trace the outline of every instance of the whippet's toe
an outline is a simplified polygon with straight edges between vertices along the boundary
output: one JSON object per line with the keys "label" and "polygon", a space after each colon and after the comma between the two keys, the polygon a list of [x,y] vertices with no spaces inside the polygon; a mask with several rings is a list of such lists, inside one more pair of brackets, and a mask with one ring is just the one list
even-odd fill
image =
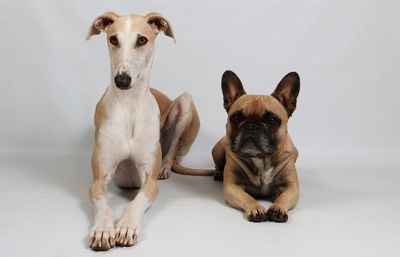
{"label": "whippet's toe", "polygon": [[172,172],[171,170],[171,166],[169,165],[165,165],[164,167],[164,164],[161,168],[160,175],[159,173],[158,179],[162,179],[161,180],[169,178]]}
{"label": "whippet's toe", "polygon": [[132,246],[136,244],[138,240],[138,238],[140,231],[138,227],[130,226],[122,226],[121,228],[117,228],[116,243],[119,246],[123,247],[127,247]]}
{"label": "whippet's toe", "polygon": [[98,251],[106,251],[115,246],[115,238],[114,231],[93,230],[90,236],[89,245],[91,249]]}

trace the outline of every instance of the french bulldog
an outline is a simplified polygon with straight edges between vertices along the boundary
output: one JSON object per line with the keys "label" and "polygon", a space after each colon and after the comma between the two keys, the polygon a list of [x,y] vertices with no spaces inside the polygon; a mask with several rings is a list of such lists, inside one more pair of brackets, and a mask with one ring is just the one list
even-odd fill
{"label": "french bulldog", "polygon": [[[296,206],[299,198],[299,186],[295,163],[298,156],[298,152],[289,135],[287,126],[288,120],[294,112],[300,88],[300,76],[295,72],[288,73],[280,82],[271,95],[247,95],[241,82],[237,75],[231,71],[225,71],[222,77],[222,88],[224,107],[228,115],[226,126],[226,135],[213,147],[212,154],[216,169],[215,180],[223,180],[224,199],[230,206],[244,211],[249,221],[256,222],[270,221],[279,222],[286,222],[288,218],[288,211]],[[273,202],[268,210],[254,198],[263,198]]]}

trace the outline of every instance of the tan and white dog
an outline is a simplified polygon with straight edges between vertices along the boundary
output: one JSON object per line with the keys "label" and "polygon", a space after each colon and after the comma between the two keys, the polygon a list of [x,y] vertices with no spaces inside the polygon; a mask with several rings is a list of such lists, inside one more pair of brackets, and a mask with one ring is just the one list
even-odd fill
{"label": "tan and white dog", "polygon": [[[102,32],[106,32],[111,64],[111,83],[97,105],[94,121],[96,130],[95,137],[95,144],[92,160],[93,182],[90,188],[90,197],[95,213],[94,225],[90,233],[90,247],[95,250],[108,250],[116,244],[120,246],[132,246],[137,242],[141,227],[141,219],[143,214],[153,201],[158,193],[157,178],[164,179],[170,176],[171,170],[186,174],[197,175],[211,175],[211,173],[203,172],[193,173],[193,170],[187,170],[177,163],[177,158],[188,152],[198,133],[200,122],[191,94],[185,93],[173,101],[159,91],[149,88],[149,77],[154,51],[154,45],[157,34],[161,32],[175,40],[173,31],[169,22],[161,15],[157,13],[150,13],[145,16],[141,16],[133,14],[120,16],[112,12],[108,12],[95,18],[88,31],[87,39]],[[135,198],[126,206],[120,219],[114,229],[113,212],[106,199],[106,188],[112,177],[118,186],[129,188],[141,188]]]}

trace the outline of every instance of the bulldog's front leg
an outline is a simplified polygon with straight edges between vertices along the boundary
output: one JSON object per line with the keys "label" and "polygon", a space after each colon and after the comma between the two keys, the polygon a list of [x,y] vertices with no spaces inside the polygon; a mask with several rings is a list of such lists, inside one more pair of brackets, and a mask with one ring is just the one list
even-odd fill
{"label": "bulldog's front leg", "polygon": [[137,243],[141,228],[141,220],[144,213],[151,205],[158,193],[159,189],[157,183],[157,179],[161,165],[161,149],[158,143],[157,153],[151,158],[151,163],[142,166],[139,171],[146,174],[145,182],[135,197],[125,208],[122,216],[116,226],[116,244],[120,246],[131,246]]}
{"label": "bulldog's front leg", "polygon": [[236,178],[234,177],[233,170],[229,161],[228,161],[224,168],[224,178],[223,183],[224,187],[224,197],[225,201],[233,207],[244,211],[249,221],[256,222],[262,222],[267,220],[267,212],[266,208],[261,205],[250,195],[236,182]]}
{"label": "bulldog's front leg", "polygon": [[287,212],[295,207],[298,201],[299,197],[299,192],[298,179],[295,164],[293,163],[288,163],[286,167],[281,171],[288,175],[286,176],[287,182],[285,187],[284,187],[282,192],[275,200],[268,210],[267,214],[268,220],[276,222],[285,222],[288,220],[288,216]]}

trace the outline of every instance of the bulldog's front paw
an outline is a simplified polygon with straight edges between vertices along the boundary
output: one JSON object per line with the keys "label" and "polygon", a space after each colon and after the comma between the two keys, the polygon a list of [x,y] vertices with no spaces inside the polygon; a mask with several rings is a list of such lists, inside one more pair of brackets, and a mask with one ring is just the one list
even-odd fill
{"label": "bulldog's front paw", "polygon": [[267,212],[266,208],[260,205],[257,205],[253,207],[246,211],[246,214],[249,221],[254,222],[262,222],[267,221]]}
{"label": "bulldog's front paw", "polygon": [[267,212],[267,216],[269,221],[278,222],[282,223],[283,222],[287,222],[288,218],[288,216],[287,212],[276,206],[272,205],[268,210]]}
{"label": "bulldog's front paw", "polygon": [[109,224],[102,224],[100,225],[95,225],[91,230],[89,244],[90,248],[97,251],[106,251],[115,246],[115,232],[113,227]]}
{"label": "bulldog's front paw", "polygon": [[140,227],[139,225],[135,225],[133,222],[127,221],[129,219],[123,218],[118,222],[116,229],[117,234],[116,235],[116,244],[119,246],[132,246],[136,244],[137,243],[140,232]]}

